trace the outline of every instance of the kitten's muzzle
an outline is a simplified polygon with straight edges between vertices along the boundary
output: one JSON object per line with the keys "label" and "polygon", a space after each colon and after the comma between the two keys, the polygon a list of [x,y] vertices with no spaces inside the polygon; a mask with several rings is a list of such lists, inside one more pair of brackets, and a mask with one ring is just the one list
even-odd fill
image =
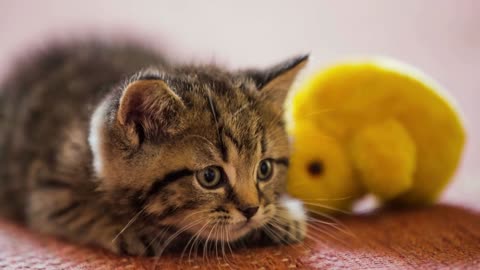
{"label": "kitten's muzzle", "polygon": [[254,216],[258,211],[259,207],[257,206],[253,206],[255,207],[238,208],[237,208],[246,218],[248,220]]}

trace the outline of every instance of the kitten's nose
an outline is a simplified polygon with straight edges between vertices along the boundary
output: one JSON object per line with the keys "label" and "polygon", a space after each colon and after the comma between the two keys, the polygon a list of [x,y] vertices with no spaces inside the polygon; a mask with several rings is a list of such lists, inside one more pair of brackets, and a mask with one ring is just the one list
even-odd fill
{"label": "kitten's nose", "polygon": [[259,208],[260,207],[256,206],[254,207],[238,208],[238,209],[247,219],[248,220],[256,214]]}

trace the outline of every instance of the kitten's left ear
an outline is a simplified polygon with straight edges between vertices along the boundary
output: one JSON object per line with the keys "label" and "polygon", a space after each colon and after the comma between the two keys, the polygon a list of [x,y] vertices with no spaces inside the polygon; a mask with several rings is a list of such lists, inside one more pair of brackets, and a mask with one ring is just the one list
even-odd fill
{"label": "kitten's left ear", "polygon": [[257,88],[265,97],[274,102],[279,104],[283,104],[287,96],[289,90],[300,70],[301,70],[306,66],[309,56],[308,54],[295,57],[282,62],[272,67],[263,70],[247,71],[246,73],[254,82]]}
{"label": "kitten's left ear", "polygon": [[127,137],[133,145],[137,145],[145,138],[152,138],[160,136],[169,136],[179,131],[182,126],[182,121],[180,121],[180,114],[184,112],[185,106],[181,98],[162,80],[138,80],[131,83],[126,86],[119,101],[119,105],[116,117],[120,125],[126,133]]}

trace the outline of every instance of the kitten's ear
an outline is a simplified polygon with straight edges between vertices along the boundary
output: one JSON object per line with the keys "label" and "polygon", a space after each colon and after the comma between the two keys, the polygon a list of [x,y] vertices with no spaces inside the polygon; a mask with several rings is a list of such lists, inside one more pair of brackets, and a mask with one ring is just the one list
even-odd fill
{"label": "kitten's ear", "polygon": [[287,96],[289,90],[300,70],[306,66],[309,56],[308,54],[295,57],[282,62],[274,66],[264,70],[247,72],[247,74],[255,83],[259,91],[267,98],[279,104],[283,104]]}
{"label": "kitten's ear", "polygon": [[137,145],[142,142],[144,138],[150,138],[161,135],[171,135],[181,128],[178,115],[186,108],[180,97],[162,80],[138,80],[129,84],[124,90],[120,99],[117,117],[118,122],[124,129],[127,137],[132,144]]}

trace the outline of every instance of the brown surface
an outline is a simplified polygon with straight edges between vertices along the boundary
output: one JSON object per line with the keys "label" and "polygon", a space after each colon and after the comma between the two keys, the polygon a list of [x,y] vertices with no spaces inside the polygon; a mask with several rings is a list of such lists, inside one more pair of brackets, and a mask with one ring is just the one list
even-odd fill
{"label": "brown surface", "polygon": [[308,241],[303,245],[251,249],[237,251],[234,256],[227,256],[228,262],[211,257],[205,259],[200,256],[189,261],[186,255],[181,261],[179,255],[170,255],[160,260],[140,258],[119,258],[104,251],[75,246],[52,238],[38,235],[10,223],[0,222],[0,268],[23,269],[152,269],[157,265],[156,269],[324,269],[365,269],[404,268],[408,269],[443,268],[459,268],[480,269],[480,212],[449,205],[440,205],[429,208],[410,210],[393,210],[361,215],[340,217],[340,222],[346,227],[347,231],[327,226],[322,227],[324,234],[317,234],[317,242]]}

